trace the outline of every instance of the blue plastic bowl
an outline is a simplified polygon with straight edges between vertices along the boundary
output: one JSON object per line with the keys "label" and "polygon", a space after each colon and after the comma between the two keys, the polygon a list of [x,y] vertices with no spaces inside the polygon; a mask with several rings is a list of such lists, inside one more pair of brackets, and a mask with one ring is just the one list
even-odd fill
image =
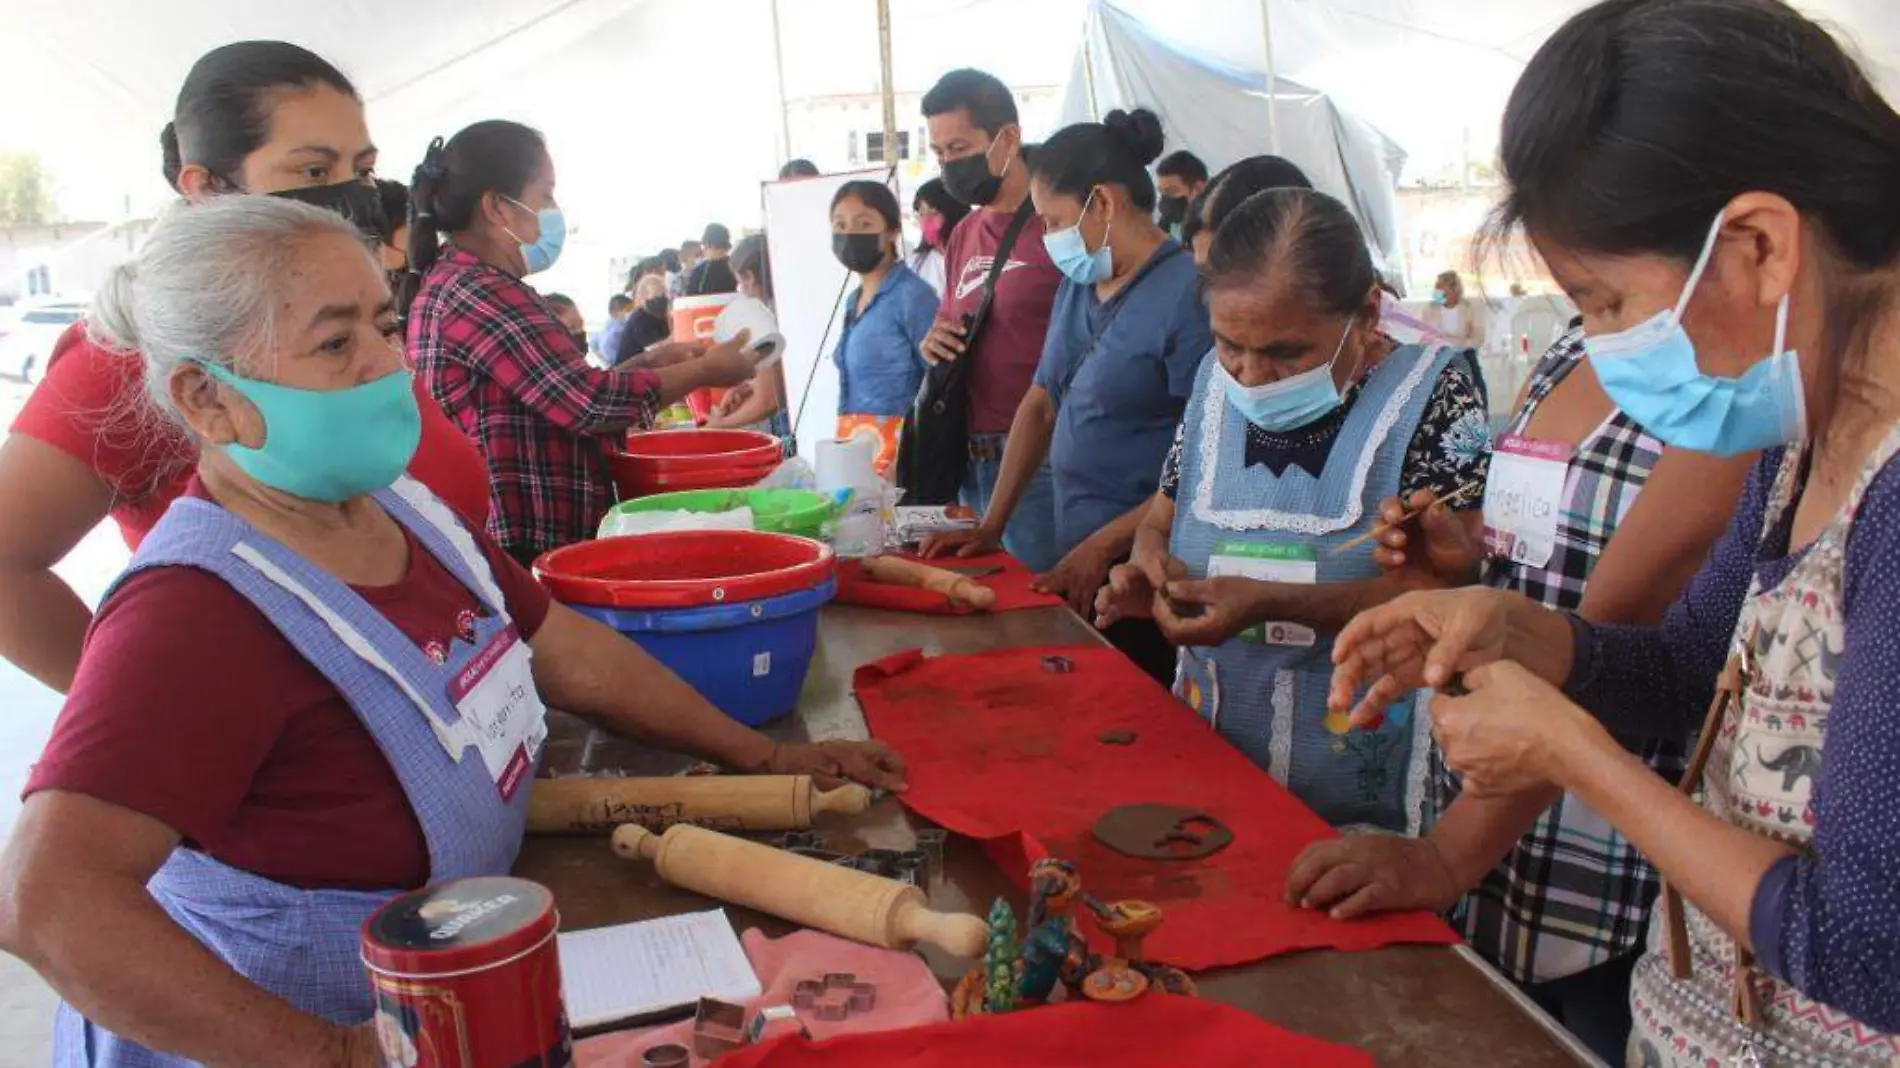
{"label": "blue plastic bowl", "polygon": [[834,597],[837,581],[831,577],[816,587],[756,600],[674,609],[632,609],[569,604],[574,611],[610,626],[631,639],[733,719],[754,726],[780,718],[794,709],[817,647],[819,609]]}

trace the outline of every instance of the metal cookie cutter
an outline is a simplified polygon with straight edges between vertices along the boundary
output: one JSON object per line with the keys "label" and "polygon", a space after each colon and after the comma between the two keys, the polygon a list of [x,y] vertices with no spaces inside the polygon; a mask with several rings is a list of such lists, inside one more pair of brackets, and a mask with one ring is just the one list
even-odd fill
{"label": "metal cookie cutter", "polygon": [[784,1031],[794,1030],[805,1038],[810,1038],[810,1032],[798,1018],[794,1007],[783,1005],[763,1007],[753,1019],[747,1030],[746,1037],[747,1044],[757,1044]]}
{"label": "metal cookie cutter", "polygon": [[897,876],[896,865],[899,854],[896,850],[875,848],[865,850],[857,856],[857,867],[861,871],[889,878]]}
{"label": "metal cookie cutter", "polygon": [[1055,674],[1069,674],[1074,672],[1075,668],[1074,662],[1068,657],[1057,655],[1046,655],[1041,658],[1041,665],[1044,671]]}
{"label": "metal cookie cutter", "polygon": [[746,1008],[742,1005],[703,997],[698,1000],[692,1032],[694,1055],[705,1060],[710,1060],[739,1047],[745,1040]]}
{"label": "metal cookie cutter", "polygon": [[686,1046],[670,1043],[651,1047],[644,1051],[641,1061],[642,1068],[688,1068],[690,1057]]}
{"label": "metal cookie cutter", "polygon": [[777,843],[779,848],[785,850],[823,850],[826,844],[822,835],[813,830],[794,830],[783,833]]}
{"label": "metal cookie cutter", "polygon": [[928,868],[933,871],[941,869],[948,832],[941,828],[924,828],[915,832],[916,849],[925,855]]}
{"label": "metal cookie cutter", "polygon": [[900,881],[915,885],[921,885],[927,883],[928,858],[921,848],[900,852],[895,861],[895,877]]}

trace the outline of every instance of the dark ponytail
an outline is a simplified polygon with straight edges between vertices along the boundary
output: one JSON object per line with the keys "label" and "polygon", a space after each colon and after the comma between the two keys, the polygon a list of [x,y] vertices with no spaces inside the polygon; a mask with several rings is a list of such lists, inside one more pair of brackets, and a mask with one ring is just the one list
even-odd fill
{"label": "dark ponytail", "polygon": [[1610,0],[1576,14],[1540,47],[1511,94],[1504,117],[1499,157],[1510,189],[1489,230],[1493,242],[1514,227],[1578,250],[1612,254],[1663,253],[1685,261],[1694,259],[1718,211],[1741,192],[1758,191],[1780,194],[1816,224],[1839,254],[1862,271],[1891,264],[1900,253],[1900,119],[1830,33],[1778,0]]}
{"label": "dark ponytail", "polygon": [[1226,217],[1216,229],[1203,275],[1208,292],[1238,287],[1259,291],[1265,282],[1303,287],[1300,295],[1312,310],[1328,315],[1355,315],[1379,281],[1363,233],[1348,208],[1337,199],[1313,190],[1288,187],[1271,189],[1252,196]]}
{"label": "dark ponytail", "polygon": [[1118,109],[1109,113],[1101,123],[1078,123],[1060,130],[1038,147],[1029,160],[1031,175],[1044,181],[1055,192],[1081,199],[1096,185],[1111,184],[1126,190],[1135,209],[1152,213],[1156,204],[1156,188],[1147,167],[1160,157],[1165,141],[1160,121],[1152,111],[1140,108],[1128,113]]}
{"label": "dark ponytail", "polygon": [[245,41],[222,46],[205,54],[192,66],[178,94],[173,121],[161,130],[162,174],[174,190],[185,164],[198,164],[235,190],[244,159],[267,142],[270,127],[269,94],[277,89],[328,86],[350,97],[358,97],[354,86],[336,67],[304,48],[280,41]]}
{"label": "dark ponytail", "polygon": [[412,178],[410,193],[408,275],[397,304],[406,310],[420,287],[421,278],[440,256],[439,234],[466,231],[478,219],[483,196],[492,191],[518,200],[547,157],[543,135],[528,126],[504,120],[486,120],[467,127],[445,142],[440,137],[431,142]]}

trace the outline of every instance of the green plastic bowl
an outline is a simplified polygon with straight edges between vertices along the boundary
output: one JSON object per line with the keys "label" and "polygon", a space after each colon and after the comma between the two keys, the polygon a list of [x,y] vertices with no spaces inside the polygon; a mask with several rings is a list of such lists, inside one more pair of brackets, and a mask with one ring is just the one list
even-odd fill
{"label": "green plastic bowl", "polygon": [[757,530],[796,535],[816,539],[821,537],[824,524],[832,516],[832,502],[818,492],[790,489],[714,489],[681,491],[647,496],[617,504],[612,511],[616,514],[673,511],[704,513],[727,511],[748,506],[753,510]]}

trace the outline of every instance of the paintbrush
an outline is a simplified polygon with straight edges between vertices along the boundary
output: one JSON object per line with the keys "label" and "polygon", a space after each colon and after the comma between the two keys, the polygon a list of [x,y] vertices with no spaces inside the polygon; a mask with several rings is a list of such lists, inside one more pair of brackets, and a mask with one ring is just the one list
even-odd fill
{"label": "paintbrush", "polygon": [[[1397,523],[1383,524],[1334,548],[1329,555],[1336,555],[1358,547],[1378,537],[1387,531],[1408,523],[1422,514],[1426,509],[1408,510]],[[1432,502],[1449,506],[1467,497],[1475,490],[1482,489],[1485,483],[1482,479],[1467,482],[1455,488],[1448,496]]]}

